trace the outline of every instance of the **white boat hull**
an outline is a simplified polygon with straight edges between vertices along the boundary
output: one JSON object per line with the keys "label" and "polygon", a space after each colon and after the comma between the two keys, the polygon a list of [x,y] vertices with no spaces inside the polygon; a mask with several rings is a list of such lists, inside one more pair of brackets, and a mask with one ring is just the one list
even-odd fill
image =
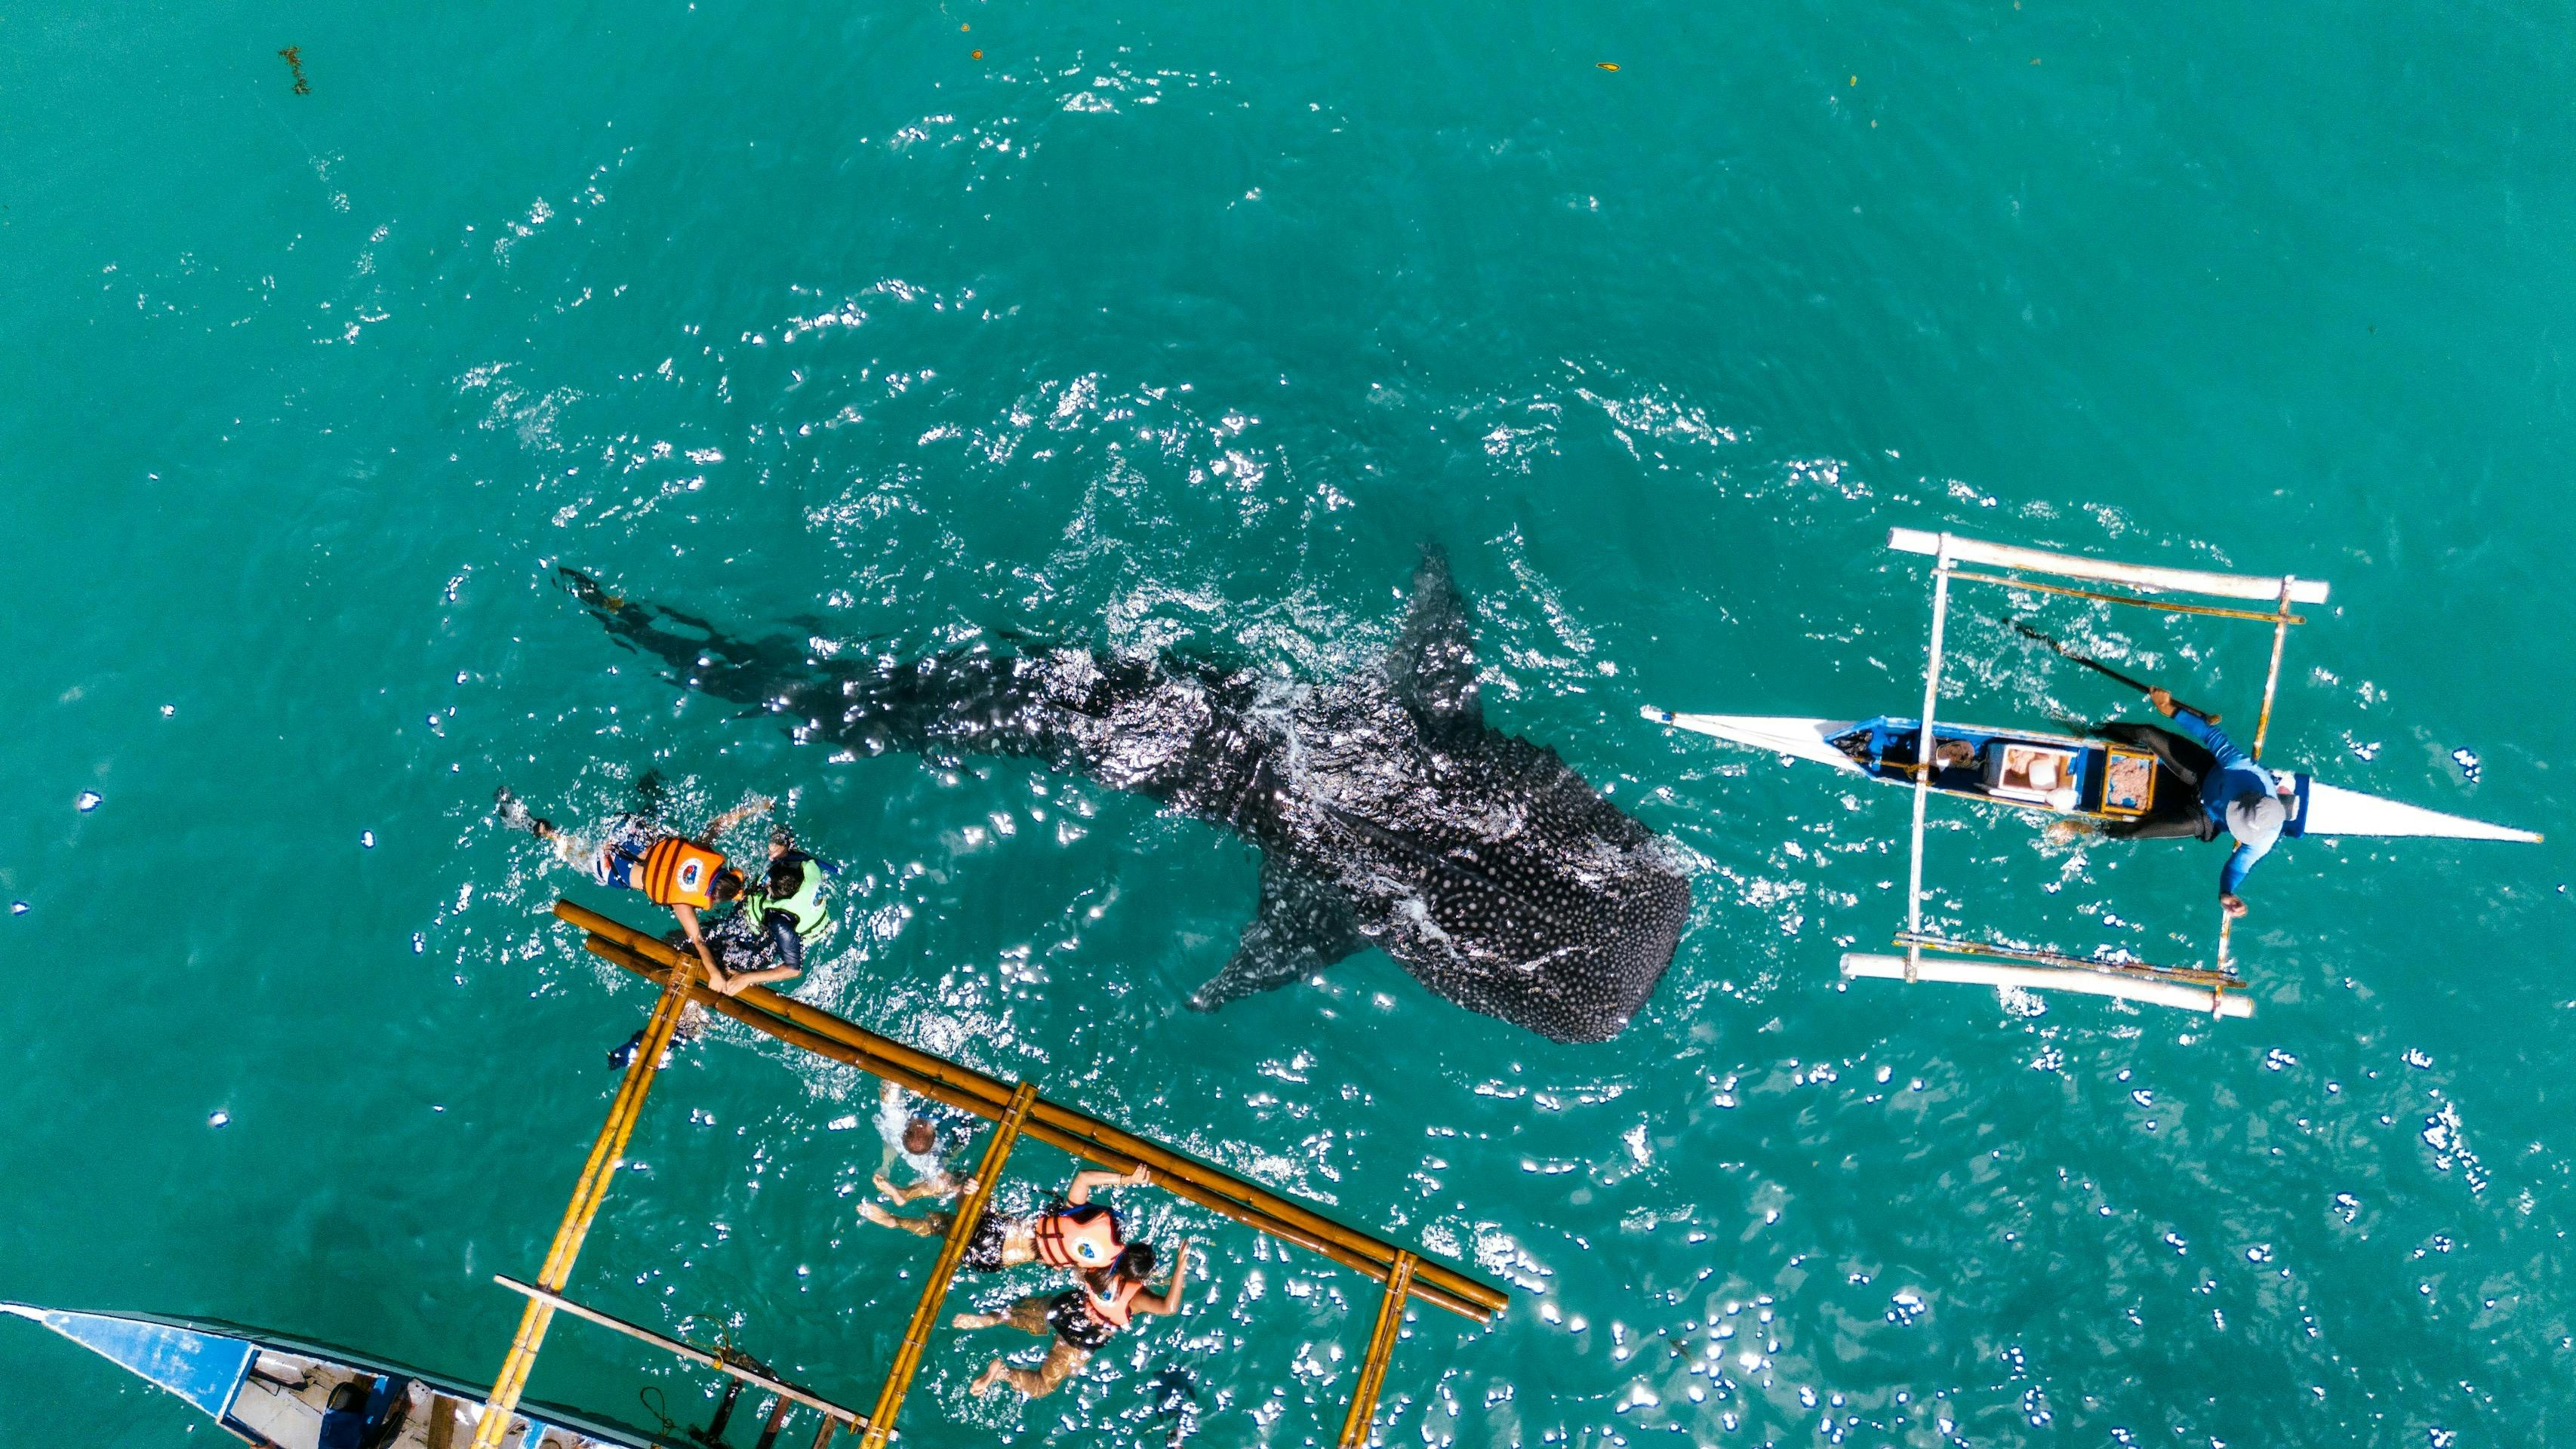
{"label": "white boat hull", "polygon": [[1642,718],[1781,755],[1812,761],[1859,774],[1860,766],[1829,743],[1832,738],[1852,728],[1854,721],[1817,718],[1700,714],[1682,714],[1641,706]]}
{"label": "white boat hull", "polygon": [[2542,834],[2444,813],[2311,780],[2308,784],[2303,835],[2454,838],[2539,844]]}

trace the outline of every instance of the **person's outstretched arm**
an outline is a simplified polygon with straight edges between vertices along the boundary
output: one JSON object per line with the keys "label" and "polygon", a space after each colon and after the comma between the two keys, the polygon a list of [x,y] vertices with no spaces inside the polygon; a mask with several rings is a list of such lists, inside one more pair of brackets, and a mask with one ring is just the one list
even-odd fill
{"label": "person's outstretched arm", "polygon": [[1173,1276],[1166,1288],[1158,1295],[1141,1294],[1130,1303],[1131,1311],[1158,1316],[1169,1315],[1177,1311],[1184,1289],[1192,1245],[1185,1240],[1177,1252]]}
{"label": "person's outstretched arm", "polygon": [[727,988],[728,977],[718,964],[711,949],[701,933],[695,908],[685,903],[678,903],[671,907],[680,924],[685,937],[695,949],[704,966],[708,983],[721,994],[732,994]]}
{"label": "person's outstretched arm", "polygon": [[765,913],[763,925],[772,953],[779,964],[751,971],[731,973],[719,990],[729,996],[738,994],[744,988],[792,978],[802,974],[802,943],[791,922],[780,913]]}
{"label": "person's outstretched arm", "polygon": [[1140,1162],[1132,1173],[1122,1174],[1102,1169],[1087,1169],[1076,1174],[1068,1187],[1065,1195],[1068,1202],[1075,1205],[1087,1205],[1093,1188],[1113,1186],[1145,1185],[1151,1181],[1150,1170]]}
{"label": "person's outstretched arm", "polygon": [[744,820],[766,812],[775,804],[769,797],[755,797],[751,802],[723,813],[710,822],[699,838],[703,840],[711,840]]}
{"label": "person's outstretched arm", "polygon": [[2220,880],[2220,898],[2222,907],[2230,917],[2243,917],[2249,908],[2238,892],[2242,881],[2263,855],[2240,843],[2230,854],[2222,869]]}
{"label": "person's outstretched arm", "polygon": [[2158,711],[2175,721],[2176,731],[2211,751],[2218,768],[2225,769],[2251,759],[2218,726],[2189,711],[2179,709],[2169,692],[2159,688],[2148,691],[2150,701]]}

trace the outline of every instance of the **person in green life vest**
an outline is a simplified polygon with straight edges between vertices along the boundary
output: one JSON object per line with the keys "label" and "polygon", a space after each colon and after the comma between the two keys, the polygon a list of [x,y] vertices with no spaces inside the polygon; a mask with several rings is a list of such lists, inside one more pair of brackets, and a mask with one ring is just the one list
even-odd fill
{"label": "person in green life vest", "polygon": [[734,970],[727,974],[734,989],[788,979],[801,974],[805,949],[828,935],[833,921],[821,898],[827,873],[822,861],[796,848],[791,832],[782,827],[771,832],[768,871],[757,885],[744,892],[734,921],[736,928],[725,933],[738,950],[771,963],[748,971]]}

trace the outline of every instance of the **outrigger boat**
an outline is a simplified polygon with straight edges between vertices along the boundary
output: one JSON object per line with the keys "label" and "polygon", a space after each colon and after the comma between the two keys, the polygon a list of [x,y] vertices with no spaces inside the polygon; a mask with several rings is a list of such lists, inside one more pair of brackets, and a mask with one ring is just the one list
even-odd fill
{"label": "outrigger boat", "polygon": [[[2046,814],[2110,822],[2141,819],[2179,800],[2198,810],[2196,791],[2150,751],[2111,741],[2032,731],[1936,722],[1932,731],[1936,762],[1945,754],[1940,745],[1954,741],[1970,751],[1963,764],[1936,764],[1928,787],[1932,792]],[[1895,785],[1912,786],[1920,753],[1921,721],[1888,715],[1850,722],[1805,717],[1690,714],[1648,708],[1646,719],[1791,758],[1810,760]],[[2537,833],[2447,814],[2318,781],[2309,773],[2295,771],[2283,836],[2435,837],[2536,843],[2543,837]]]}
{"label": "outrigger boat", "polygon": [[[2321,581],[2135,566],[1895,528],[1889,547],[1935,557],[1932,631],[1922,714],[1861,719],[1678,713],[1649,706],[1640,711],[1650,721],[1915,789],[1908,927],[1894,938],[1904,957],[1852,952],[1842,959],[1845,975],[1983,983],[2120,996],[2242,1017],[2252,1012],[2228,949],[2228,922],[2222,917],[2216,969],[2155,966],[2115,957],[2083,958],[2042,950],[1929,935],[1921,927],[1925,797],[1936,793],[2050,816],[2112,824],[2200,811],[2196,788],[2153,751],[2118,740],[1945,722],[1935,719],[1949,583],[1954,579],[2183,613],[2271,622],[2276,634],[2263,704],[2249,753],[2259,762],[2276,692],[2287,628],[2303,621],[2290,606],[2325,602],[2329,587]],[[2283,836],[2429,837],[2537,843],[2540,834],[2432,810],[2327,783],[2304,771],[2289,771]],[[2121,584],[2134,592],[2116,594],[1959,570],[1959,563]],[[2269,613],[2179,602],[2172,593],[2270,601]],[[2070,654],[2132,686],[2138,682]]]}
{"label": "outrigger boat", "polygon": [[[334,1449],[343,1445],[378,1449],[447,1449],[465,1444],[483,1416],[483,1392],[462,1382],[335,1348],[213,1320],[59,1310],[0,1302],[0,1311],[34,1321],[159,1386],[206,1414],[236,1438],[262,1449]],[[551,1405],[524,1403],[508,1416],[503,1449],[688,1449],[689,1441],[657,1435]]]}

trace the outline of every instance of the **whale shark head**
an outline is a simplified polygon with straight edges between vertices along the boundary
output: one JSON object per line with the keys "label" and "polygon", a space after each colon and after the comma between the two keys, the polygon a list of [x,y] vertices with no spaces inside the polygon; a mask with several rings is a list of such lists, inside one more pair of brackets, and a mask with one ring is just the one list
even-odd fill
{"label": "whale shark head", "polygon": [[801,738],[830,740],[852,753],[1024,754],[1233,830],[1262,850],[1259,902],[1229,961],[1189,999],[1201,1011],[1308,977],[1365,948],[1378,947],[1439,996],[1562,1042],[1603,1041],[1622,1031],[1667,970],[1692,898],[1671,848],[1593,788],[1551,750],[1492,728],[1483,717],[1468,612],[1436,551],[1418,569],[1397,643],[1379,664],[1316,685],[1289,686],[1253,670],[1160,655],[1142,658],[1069,647],[1005,649],[982,643],[913,660],[817,658],[796,638],[736,640],[693,616],[615,596],[578,571],[563,570],[564,582],[619,640],[664,660],[673,680],[777,717]]}

